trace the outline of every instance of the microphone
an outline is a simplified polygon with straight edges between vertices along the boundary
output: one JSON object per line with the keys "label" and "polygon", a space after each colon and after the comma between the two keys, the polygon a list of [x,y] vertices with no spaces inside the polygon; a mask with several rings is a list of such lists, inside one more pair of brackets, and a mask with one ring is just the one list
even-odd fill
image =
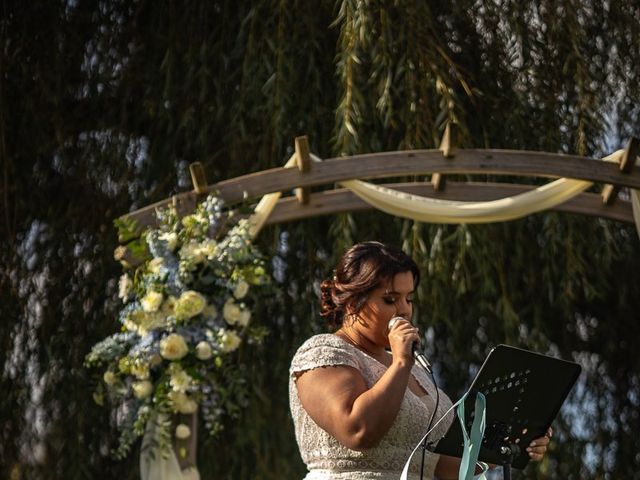
{"label": "microphone", "polygon": [[[430,374],[432,374],[431,364],[423,353],[419,349],[419,344],[416,340],[412,344],[412,353],[415,360]],[[406,320],[405,318],[400,316],[396,316],[391,319],[388,324],[388,331],[400,320]]]}

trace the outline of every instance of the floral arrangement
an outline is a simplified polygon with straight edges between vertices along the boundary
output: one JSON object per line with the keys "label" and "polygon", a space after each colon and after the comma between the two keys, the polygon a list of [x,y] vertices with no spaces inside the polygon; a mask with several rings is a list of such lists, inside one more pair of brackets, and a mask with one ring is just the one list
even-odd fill
{"label": "floral arrangement", "polygon": [[[119,295],[124,305],[119,314],[121,330],[95,345],[85,359],[85,365],[100,372],[94,396],[96,402],[102,406],[106,396],[113,405],[121,434],[116,456],[125,457],[136,439],[144,434],[150,421],[159,431],[160,449],[168,453],[173,438],[189,438],[188,425],[173,426],[167,419],[177,414],[193,414],[200,409],[207,430],[213,435],[220,430],[222,415],[237,413],[247,394],[238,363],[229,359],[242,342],[254,343],[261,340],[266,331],[252,325],[248,300],[253,286],[268,284],[261,257],[250,241],[249,222],[235,212],[225,210],[221,199],[211,194],[193,213],[180,219],[174,207],[157,211],[158,226],[137,234],[133,221],[117,221],[122,246],[116,249],[116,256],[126,269],[119,282]],[[124,260],[124,250],[133,256],[135,261]]]}

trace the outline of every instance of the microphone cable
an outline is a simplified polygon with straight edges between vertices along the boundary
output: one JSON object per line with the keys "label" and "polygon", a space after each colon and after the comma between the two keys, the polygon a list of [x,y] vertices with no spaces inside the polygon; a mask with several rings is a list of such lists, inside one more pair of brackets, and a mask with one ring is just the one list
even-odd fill
{"label": "microphone cable", "polygon": [[[412,347],[413,355],[417,364],[421,366],[430,376],[435,389],[436,395],[435,404],[428,423],[427,432],[431,430],[435,416],[439,406],[439,391],[437,383],[430,364],[424,355],[417,350],[417,343],[416,341]],[[422,449],[420,473],[420,480],[423,480],[424,476],[424,466],[427,446],[429,442],[427,441],[428,437],[428,432],[422,444]],[[389,321],[388,328],[389,331],[398,320],[407,320],[403,317],[399,316],[395,316]]]}
{"label": "microphone cable", "polygon": [[[439,389],[433,373],[433,369],[428,369],[422,365],[421,366],[426,372],[430,374],[433,383],[435,388],[436,394],[435,404],[428,423],[427,432],[430,432],[439,404]],[[424,468],[427,445],[428,445],[428,433],[424,439],[422,446],[421,460],[420,473],[420,480],[423,480],[424,476]]]}

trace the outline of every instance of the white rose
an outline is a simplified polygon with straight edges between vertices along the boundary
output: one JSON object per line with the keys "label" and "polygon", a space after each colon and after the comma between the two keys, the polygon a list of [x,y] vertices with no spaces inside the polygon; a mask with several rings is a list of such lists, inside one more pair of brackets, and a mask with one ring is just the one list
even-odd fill
{"label": "white rose", "polygon": [[163,294],[159,292],[149,291],[141,300],[142,309],[146,312],[153,312],[157,311],[162,303],[163,299]]}
{"label": "white rose", "polygon": [[104,383],[111,386],[112,385],[116,382],[117,377],[116,376],[113,372],[109,370],[104,373],[103,377]]}
{"label": "white rose", "polygon": [[174,411],[184,414],[188,414],[195,413],[198,405],[195,401],[191,399],[183,392],[173,391],[169,392],[168,396],[172,404]]}
{"label": "white rose", "polygon": [[119,283],[119,290],[118,297],[125,301],[128,297],[133,284],[131,279],[128,274],[124,273],[120,278]]}
{"label": "white rose", "polygon": [[145,312],[137,318],[138,328],[138,333],[142,336],[146,335],[150,330],[165,327],[167,326],[167,322],[166,315],[159,311],[153,312]]}
{"label": "white rose", "polygon": [[162,232],[164,233],[160,234],[158,238],[166,242],[167,242],[167,246],[169,250],[174,251],[177,246],[178,242],[178,237],[176,233],[170,232]]}
{"label": "white rose", "polygon": [[196,346],[196,357],[201,360],[207,360],[211,358],[212,354],[212,349],[208,342],[204,341],[200,341]]}
{"label": "white rose", "polygon": [[247,294],[249,289],[249,284],[242,280],[236,285],[233,294],[236,299],[240,299],[244,298]]}
{"label": "white rose", "polygon": [[183,337],[178,334],[171,334],[160,341],[160,353],[163,358],[170,360],[178,360],[184,357],[188,352],[188,347]]}
{"label": "white rose", "polygon": [[239,306],[230,299],[225,304],[223,308],[223,316],[229,325],[233,325],[237,323],[240,317],[241,313]]}
{"label": "white rose", "polygon": [[160,274],[161,270],[164,265],[164,258],[162,257],[156,257],[158,258],[154,258],[149,262],[148,267],[148,269],[151,273],[156,274]]}
{"label": "white rose", "polygon": [[185,439],[190,437],[191,433],[190,429],[187,425],[183,424],[179,424],[176,428],[175,436],[179,439]]}
{"label": "white rose", "polygon": [[149,369],[148,365],[144,364],[136,363],[131,368],[131,372],[137,379],[141,380],[145,380],[149,378]]}
{"label": "white rose", "polygon": [[139,382],[134,383],[132,387],[135,397],[141,399],[145,398],[150,395],[153,389],[153,386],[151,382],[147,380],[144,380]]}
{"label": "white rose", "polygon": [[251,317],[251,313],[249,310],[245,309],[243,310],[242,310],[239,318],[237,324],[243,327],[246,327],[249,323]]}
{"label": "white rose", "polygon": [[123,324],[126,330],[132,332],[137,332],[138,330],[138,326],[135,322],[134,323],[128,315],[125,319]]}
{"label": "white rose", "polygon": [[174,306],[175,317],[179,320],[183,320],[191,318],[201,313],[207,305],[206,299],[196,291],[191,290],[181,294]]}
{"label": "white rose", "polygon": [[187,398],[185,402],[182,405],[179,411],[183,414],[192,414],[196,412],[198,407],[198,404],[193,400],[189,398]]}
{"label": "white rose", "polygon": [[233,351],[238,348],[241,342],[240,337],[233,331],[229,330],[223,330],[220,337],[221,345],[223,352],[229,352]]}

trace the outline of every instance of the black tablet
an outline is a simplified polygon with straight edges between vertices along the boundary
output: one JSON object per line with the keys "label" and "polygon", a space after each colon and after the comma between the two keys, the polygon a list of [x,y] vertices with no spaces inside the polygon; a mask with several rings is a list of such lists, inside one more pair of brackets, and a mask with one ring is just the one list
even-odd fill
{"label": "black tablet", "polygon": [[[473,419],[476,392],[482,392],[486,398],[486,426],[479,457],[480,461],[502,465],[509,459],[513,467],[520,469],[525,467],[530,458],[525,449],[533,439],[543,436],[553,421],[580,374],[581,367],[576,363],[505,345],[498,345],[488,355],[470,387],[470,392],[465,401],[465,424],[469,432]],[[434,450],[436,453],[462,457],[463,436],[457,416],[444,437],[439,440]]]}

